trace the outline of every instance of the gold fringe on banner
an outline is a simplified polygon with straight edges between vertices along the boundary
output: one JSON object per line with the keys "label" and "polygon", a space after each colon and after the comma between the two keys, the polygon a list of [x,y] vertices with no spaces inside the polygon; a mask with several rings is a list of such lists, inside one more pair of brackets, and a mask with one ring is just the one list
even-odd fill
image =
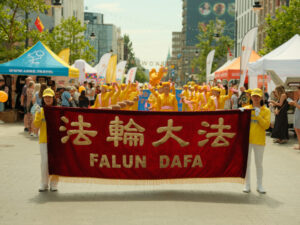
{"label": "gold fringe on banner", "polygon": [[71,177],[67,177],[54,175],[50,175],[53,177],[58,178],[60,182],[75,183],[91,183],[95,184],[112,185],[152,185],[173,184],[192,184],[213,183],[235,183],[244,184],[245,180],[246,179],[233,177],[219,178],[193,178],[171,179],[149,180],[137,180],[109,179],[93,178]]}

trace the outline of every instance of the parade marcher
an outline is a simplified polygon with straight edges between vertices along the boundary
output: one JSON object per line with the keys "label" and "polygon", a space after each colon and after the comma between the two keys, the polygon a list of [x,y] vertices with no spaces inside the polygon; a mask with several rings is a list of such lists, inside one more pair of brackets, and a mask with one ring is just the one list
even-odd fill
{"label": "parade marcher", "polygon": [[295,107],[294,122],[294,127],[297,137],[298,141],[298,145],[294,146],[295,151],[296,150],[300,150],[300,87],[298,87],[297,91],[297,95],[298,99],[294,101],[290,101],[290,98],[289,100],[289,104]]}
{"label": "parade marcher", "polygon": [[171,91],[170,83],[168,82],[164,82],[163,84],[162,82],[163,92],[164,90],[163,94],[162,94],[157,97],[158,101],[158,107],[160,111],[178,111],[178,103],[175,95],[170,93]]}
{"label": "parade marcher", "polygon": [[217,87],[213,87],[211,90],[212,92],[212,96],[208,99],[208,103],[203,107],[204,110],[209,111],[224,110],[225,102],[227,100],[231,98],[232,94],[232,93],[230,90],[228,95],[221,95],[221,88]]}
{"label": "parade marcher", "polygon": [[128,94],[128,99],[129,101],[133,101],[134,103],[130,108],[129,106],[129,110],[137,111],[138,109],[138,104],[140,92],[139,91],[137,88],[137,83],[132,83]]}
{"label": "parade marcher", "polygon": [[249,141],[249,149],[247,167],[245,187],[242,192],[249,193],[251,189],[250,184],[251,157],[252,151],[254,152],[256,169],[257,181],[257,191],[262,194],[265,194],[266,192],[263,187],[262,179],[263,177],[263,158],[264,150],[266,142],[266,131],[270,125],[270,120],[271,114],[269,109],[264,105],[263,98],[263,93],[261,89],[257,88],[252,91],[251,96],[251,105],[245,107],[245,109],[252,109],[251,116],[250,132]]}
{"label": "parade marcher", "polygon": [[272,105],[275,109],[275,122],[273,130],[272,128],[272,133],[271,137],[275,139],[274,142],[275,143],[283,144],[286,143],[289,138],[288,129],[289,128],[288,123],[287,110],[288,112],[289,106],[287,100],[287,96],[286,94],[283,86],[277,86],[275,90],[275,94],[278,100],[277,102],[272,100],[269,101],[271,106]]}
{"label": "parade marcher", "polygon": [[180,95],[182,104],[182,111],[188,111],[188,106],[185,102],[184,100],[188,98],[189,94],[188,89],[188,85],[184,85],[183,88],[183,90]]}
{"label": "parade marcher", "polygon": [[92,107],[92,108],[96,108],[109,107],[107,106],[111,105],[111,98],[115,92],[115,91],[114,87],[111,91],[109,91],[109,87],[106,85],[102,85],[101,89],[101,93],[97,95],[95,102],[95,103]]}
{"label": "parade marcher", "polygon": [[[57,181],[58,181],[56,177],[51,177],[50,182],[49,180],[48,158],[47,139],[47,127],[43,108],[37,107],[34,123],[35,127],[40,128],[40,134],[39,141],[40,145],[41,163],[41,184],[39,190],[39,192],[44,192],[48,190],[49,184],[50,183],[50,191],[54,192],[57,191]],[[55,106],[56,104],[54,91],[50,88],[47,88],[43,93],[43,98],[42,103],[43,107],[46,106]]]}

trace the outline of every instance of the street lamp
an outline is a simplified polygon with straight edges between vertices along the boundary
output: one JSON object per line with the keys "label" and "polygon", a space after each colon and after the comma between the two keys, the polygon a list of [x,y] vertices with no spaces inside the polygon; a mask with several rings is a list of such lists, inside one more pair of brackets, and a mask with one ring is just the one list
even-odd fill
{"label": "street lamp", "polygon": [[94,32],[92,32],[90,36],[91,40],[95,40],[96,36]]}
{"label": "street lamp", "polygon": [[256,12],[257,12],[263,9],[262,4],[261,6],[260,1],[255,1],[254,5],[253,6],[253,11]]}
{"label": "street lamp", "polygon": [[57,8],[61,8],[62,4],[60,0],[54,0],[53,3],[53,7]]}

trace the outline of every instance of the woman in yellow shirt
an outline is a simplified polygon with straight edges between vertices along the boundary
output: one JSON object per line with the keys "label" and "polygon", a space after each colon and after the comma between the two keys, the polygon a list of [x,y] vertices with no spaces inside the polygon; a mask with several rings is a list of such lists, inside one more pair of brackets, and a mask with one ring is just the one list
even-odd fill
{"label": "woman in yellow shirt", "polygon": [[[36,128],[40,128],[40,134],[39,141],[40,145],[41,163],[41,184],[39,190],[39,192],[44,192],[48,190],[49,182],[50,184],[50,191],[54,192],[57,191],[57,182],[58,182],[57,178],[53,177],[49,180],[48,159],[47,138],[47,127],[43,108],[37,107],[35,116],[34,125]],[[55,96],[54,91],[50,88],[48,88],[44,90],[42,97],[42,105],[45,106],[52,106],[56,105]]]}
{"label": "woman in yellow shirt", "polygon": [[247,167],[245,188],[244,188],[243,192],[248,193],[250,192],[250,175],[251,155],[252,151],[254,152],[256,168],[257,180],[257,191],[262,194],[265,194],[266,192],[263,187],[262,183],[263,171],[263,156],[265,145],[266,135],[266,131],[270,125],[270,118],[271,114],[269,109],[265,106],[262,98],[263,94],[262,89],[257,88],[252,91],[251,96],[251,100],[250,105],[245,107],[247,109],[252,109],[251,118],[250,130],[249,143],[249,149]]}

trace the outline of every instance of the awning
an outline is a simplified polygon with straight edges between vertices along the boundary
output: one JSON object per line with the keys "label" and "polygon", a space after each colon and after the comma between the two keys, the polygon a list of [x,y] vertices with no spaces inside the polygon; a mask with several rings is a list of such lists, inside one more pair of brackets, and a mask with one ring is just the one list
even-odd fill
{"label": "awning", "polygon": [[45,45],[40,41],[23,54],[17,58],[6,63],[0,64],[0,74],[26,75],[43,76],[61,76],[75,78],[79,78],[79,70],[70,66],[60,58]]}

